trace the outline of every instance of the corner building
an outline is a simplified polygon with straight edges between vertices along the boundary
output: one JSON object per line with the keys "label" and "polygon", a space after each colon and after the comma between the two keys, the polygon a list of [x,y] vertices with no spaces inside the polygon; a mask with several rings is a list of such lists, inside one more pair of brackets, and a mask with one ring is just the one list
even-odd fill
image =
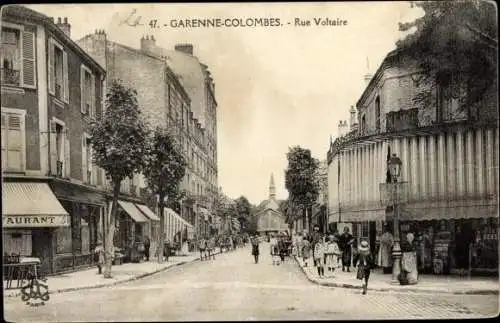
{"label": "corner building", "polygon": [[[420,272],[465,274],[470,269],[475,273],[498,273],[498,184],[499,146],[497,82],[483,96],[477,109],[459,109],[459,100],[453,80],[460,75],[447,75],[436,73],[437,82],[433,85],[424,80],[416,62],[407,58],[403,52],[395,51],[388,54],[364,91],[356,106],[357,120],[351,122],[351,131],[332,142],[328,152],[329,222],[351,224],[358,239],[367,239],[376,251],[383,225],[388,224],[392,229],[393,211],[380,190],[380,185],[388,180],[387,161],[394,152],[402,161],[402,172],[398,181],[405,183],[401,192],[402,202],[399,207],[400,231],[401,240],[405,239],[406,233],[413,232],[417,242],[418,267]],[[417,105],[412,98],[420,91],[430,91],[430,101]]]}

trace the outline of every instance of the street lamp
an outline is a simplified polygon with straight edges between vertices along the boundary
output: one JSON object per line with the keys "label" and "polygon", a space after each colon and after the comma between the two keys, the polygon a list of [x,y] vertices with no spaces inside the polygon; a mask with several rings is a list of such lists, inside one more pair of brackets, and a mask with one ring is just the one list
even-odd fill
{"label": "street lamp", "polygon": [[399,217],[397,199],[396,193],[397,187],[397,180],[400,175],[402,166],[402,162],[400,158],[395,155],[397,154],[392,154],[392,156],[388,162],[388,167],[392,182],[392,190],[393,216],[394,245],[392,253],[393,259],[393,268],[392,279],[394,282],[398,281],[398,277],[401,271],[401,263],[400,263],[402,254],[400,245],[399,222]]}

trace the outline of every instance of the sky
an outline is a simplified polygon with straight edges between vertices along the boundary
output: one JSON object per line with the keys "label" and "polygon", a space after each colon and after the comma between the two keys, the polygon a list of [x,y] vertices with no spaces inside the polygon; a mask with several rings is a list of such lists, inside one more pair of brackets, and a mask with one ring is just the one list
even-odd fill
{"label": "sky", "polygon": [[[398,31],[398,22],[406,22],[422,15],[421,9],[411,8],[409,2],[318,2],[314,3],[293,3],[121,4],[71,4],[29,5],[30,8],[52,17],[67,17],[71,27],[71,38],[76,40],[98,29],[104,29],[110,40],[139,49],[141,36],[153,35],[159,46],[172,49],[177,43],[191,43],[194,47],[194,55],[209,67],[215,83],[218,125],[218,184],[228,196],[234,198],[245,195],[253,205],[267,199],[270,175],[274,174],[277,199],[284,199],[288,196],[283,175],[287,166],[286,154],[289,148],[296,145],[310,149],[314,158],[325,160],[331,137],[337,137],[339,120],[349,120],[349,108],[357,102],[365,87],[364,74],[375,72],[387,53],[395,48],[395,41],[404,35]],[[212,18],[232,19],[263,18],[278,18],[282,26],[189,28],[174,27],[176,21],[187,19],[208,19]],[[347,24],[339,26],[316,26],[315,19],[347,20]],[[134,11],[143,26],[131,26],[120,23]],[[310,22],[309,26],[295,26],[296,19]],[[152,20],[156,20],[157,27],[153,28],[148,24]]]}

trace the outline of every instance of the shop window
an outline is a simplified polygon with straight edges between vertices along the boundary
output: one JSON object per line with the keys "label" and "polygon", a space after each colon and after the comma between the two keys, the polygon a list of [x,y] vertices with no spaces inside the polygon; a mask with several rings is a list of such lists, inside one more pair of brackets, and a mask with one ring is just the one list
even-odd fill
{"label": "shop window", "polygon": [[60,227],[55,230],[56,236],[57,245],[56,246],[56,253],[58,254],[71,253],[72,251],[72,232],[71,227]]}

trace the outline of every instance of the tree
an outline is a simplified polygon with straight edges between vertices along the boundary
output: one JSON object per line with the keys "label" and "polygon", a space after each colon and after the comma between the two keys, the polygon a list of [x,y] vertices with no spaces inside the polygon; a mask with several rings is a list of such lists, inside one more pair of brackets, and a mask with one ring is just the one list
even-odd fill
{"label": "tree", "polygon": [[241,196],[235,200],[236,206],[236,213],[242,229],[242,231],[247,232],[248,226],[249,226],[251,211],[251,205],[247,198],[245,196]]}
{"label": "tree", "polygon": [[496,106],[492,107],[495,111],[478,111],[484,107],[481,103],[485,93],[492,90],[496,93],[495,87],[497,76],[497,59],[498,45],[496,9],[493,2],[474,0],[476,1],[418,1],[413,4],[424,10],[424,16],[409,23],[400,23],[398,28],[402,31],[417,30],[396,43],[397,47],[401,54],[417,61],[423,71],[424,81],[428,85],[413,98],[415,103],[428,106],[438,79],[451,78],[459,98],[460,112],[471,108],[476,117],[496,115]]}
{"label": "tree", "polygon": [[111,266],[114,253],[114,246],[113,242],[116,222],[117,205],[121,182],[127,177],[131,178],[133,174],[141,171],[144,165],[147,148],[148,127],[142,119],[136,97],[137,93],[134,89],[125,86],[118,80],[113,80],[106,95],[106,109],[103,117],[92,122],[90,126],[91,143],[93,151],[93,162],[105,171],[107,179],[111,181],[113,192],[113,199],[111,212],[105,244],[105,263],[104,278],[111,278]]}
{"label": "tree", "polygon": [[[290,148],[287,154],[288,166],[285,172],[285,184],[289,194],[288,205],[291,211],[298,207],[302,210],[303,221],[307,218],[310,227],[312,218],[311,209],[312,205],[317,198],[319,193],[318,184],[316,177],[316,174],[319,163],[319,161],[311,156],[310,150],[297,146]],[[297,216],[296,214],[290,214],[292,217],[291,221],[296,220]]]}
{"label": "tree", "polygon": [[149,153],[146,159],[146,164],[144,168],[144,173],[149,190],[154,194],[158,196],[158,201],[160,220],[160,233],[158,251],[158,262],[163,263],[163,254],[165,239],[165,223],[164,218],[165,198],[169,201],[175,201],[182,195],[179,189],[179,185],[182,179],[185,175],[186,162],[172,135],[165,129],[157,127],[154,132]]}

